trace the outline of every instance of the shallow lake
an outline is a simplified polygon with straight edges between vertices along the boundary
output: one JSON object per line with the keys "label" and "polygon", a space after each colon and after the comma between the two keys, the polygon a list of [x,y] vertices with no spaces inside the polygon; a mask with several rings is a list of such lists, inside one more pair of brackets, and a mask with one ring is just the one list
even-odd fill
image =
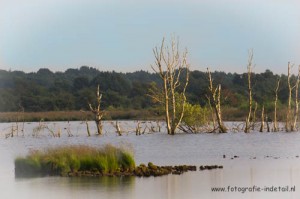
{"label": "shallow lake", "polygon": [[[92,136],[88,137],[85,123],[77,122],[56,122],[42,123],[48,128],[40,128],[40,123],[25,123],[23,132],[23,124],[18,124],[18,131],[15,123],[0,123],[0,155],[1,159],[0,168],[0,199],[7,199],[16,198],[41,199],[89,198],[132,199],[146,198],[167,199],[232,198],[300,198],[300,133],[265,133],[253,132],[248,134],[242,133],[212,134],[181,134],[170,136],[163,132],[150,132],[150,128],[157,128],[156,123],[145,122],[141,125],[143,130],[147,125],[145,135],[135,136],[135,128],[137,124],[135,121],[120,121],[120,128],[125,131],[121,137],[116,134],[113,121],[106,121],[104,125],[104,134],[100,136],[95,135],[95,126],[93,122],[88,122]],[[72,178],[54,177],[32,178],[14,178],[14,159],[18,156],[24,156],[31,150],[43,149],[57,146],[82,144],[92,146],[102,146],[109,143],[117,146],[121,146],[133,152],[137,164],[152,162],[158,165],[194,164],[198,167],[202,165],[223,165],[224,169],[190,172],[180,175],[171,175],[160,177],[139,178],[135,177]],[[226,192],[213,192],[212,188],[224,188]],[[14,137],[5,137],[14,129]],[[52,130],[56,136],[59,131],[61,137],[53,137],[53,133],[47,129]],[[287,186],[288,191],[284,191]]]}

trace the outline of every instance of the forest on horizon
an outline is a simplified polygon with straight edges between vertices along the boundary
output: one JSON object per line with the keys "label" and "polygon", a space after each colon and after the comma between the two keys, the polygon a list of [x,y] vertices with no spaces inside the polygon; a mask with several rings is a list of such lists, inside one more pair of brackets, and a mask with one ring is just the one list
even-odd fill
{"label": "forest on horizon", "polygon": [[[92,67],[83,66],[78,69],[68,69],[64,72],[53,72],[46,68],[42,68],[35,72],[27,73],[20,71],[10,71],[0,70],[0,112],[13,112],[20,111],[21,108],[28,112],[55,111],[88,110],[88,102],[95,103],[96,88],[99,83],[100,90],[103,95],[102,100],[102,104],[103,109],[120,109],[124,110],[131,109],[137,110],[154,108],[156,105],[148,95],[149,89],[155,84],[159,86],[161,84],[161,80],[157,74],[144,71],[128,72],[128,73],[101,71]],[[287,102],[288,94],[287,76],[274,74],[271,70],[266,70],[264,73],[252,73],[253,100],[257,103],[259,107],[264,106],[267,113],[273,112],[274,107],[275,89],[278,79],[281,78],[281,82],[278,93],[279,107],[284,107]],[[247,73],[240,74],[234,73],[228,73],[215,71],[211,73],[215,85],[222,84],[222,106],[225,108],[233,108],[242,111],[247,111]],[[206,71],[199,71],[195,70],[190,72],[190,78],[186,93],[187,101],[192,104],[199,104],[204,107],[208,105],[207,94],[208,96],[208,80]],[[297,76],[291,75],[292,82],[296,82]]]}

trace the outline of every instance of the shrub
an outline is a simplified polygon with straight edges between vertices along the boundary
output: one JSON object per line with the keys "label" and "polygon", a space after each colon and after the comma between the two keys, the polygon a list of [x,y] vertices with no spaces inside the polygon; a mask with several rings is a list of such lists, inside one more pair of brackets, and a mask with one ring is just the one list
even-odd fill
{"label": "shrub", "polygon": [[182,120],[183,123],[189,126],[199,127],[202,126],[208,122],[208,118],[209,112],[207,109],[208,108],[203,108],[199,105],[194,105],[187,103],[185,105],[185,112],[184,116]]}

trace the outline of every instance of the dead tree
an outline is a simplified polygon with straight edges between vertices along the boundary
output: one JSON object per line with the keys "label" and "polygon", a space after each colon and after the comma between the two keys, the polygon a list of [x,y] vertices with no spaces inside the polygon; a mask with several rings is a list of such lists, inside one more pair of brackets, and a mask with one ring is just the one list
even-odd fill
{"label": "dead tree", "polygon": [[299,105],[298,92],[300,80],[300,64],[298,68],[298,73],[297,80],[295,86],[295,104],[294,117],[294,121],[292,129],[292,131],[298,130],[297,129],[298,114],[299,112]]}
{"label": "dead tree", "polygon": [[[183,54],[180,55],[178,42],[173,38],[171,43],[171,47],[166,46],[163,38],[160,48],[157,47],[153,49],[153,51],[155,58],[155,66],[151,66],[153,70],[157,73],[163,82],[163,88],[161,93],[159,89],[151,90],[149,95],[154,101],[158,102],[164,106],[165,118],[167,127],[167,131],[169,135],[174,135],[176,130],[180,124],[184,115],[185,109],[186,97],[185,93],[189,80],[189,66],[186,59],[187,57],[187,53],[186,49]],[[184,72],[185,74],[185,81],[183,85],[180,84],[181,77]]]}
{"label": "dead tree", "polygon": [[116,133],[120,136],[122,136],[122,132],[120,127],[118,121],[116,121],[115,125],[116,131]]}
{"label": "dead tree", "polygon": [[265,123],[264,109],[264,106],[262,106],[261,117],[261,123],[260,132],[263,132]]}
{"label": "dead tree", "polygon": [[288,81],[288,89],[289,93],[288,98],[288,104],[286,118],[286,126],[285,124],[286,132],[288,132],[293,131],[292,116],[291,104],[292,98],[292,91],[294,88],[291,84],[291,79],[290,81],[291,77],[290,72],[292,66],[289,61],[288,64],[288,77],[287,75]]}
{"label": "dead tree", "polygon": [[156,121],[157,127],[158,128],[158,132],[161,132],[161,126],[159,122],[160,121]]}
{"label": "dead tree", "polygon": [[255,102],[255,107],[253,111],[252,122],[252,130],[255,130],[256,122],[256,114],[258,106],[258,104],[259,103]]}
{"label": "dead tree", "polygon": [[205,95],[208,101],[208,105],[210,110],[212,122],[213,128],[214,131],[216,128],[215,114],[212,112],[214,112],[211,104],[211,100],[209,96],[207,95]]}
{"label": "dead tree", "polygon": [[95,119],[94,119],[96,123],[97,128],[97,132],[100,136],[102,133],[102,123],[101,123],[103,115],[103,111],[101,109],[101,104],[102,94],[100,94],[100,89],[98,84],[96,95],[97,95],[97,106],[94,108],[91,103],[88,103],[90,110],[95,116]]}
{"label": "dead tree", "polygon": [[88,122],[87,120],[85,121],[86,125],[87,133],[89,137],[91,136]]}
{"label": "dead tree", "polygon": [[213,86],[213,81],[211,75],[211,74],[208,68],[207,67],[207,72],[209,83],[210,98],[212,103],[213,108],[217,119],[219,132],[222,133],[226,133],[227,131],[227,129],[223,123],[222,119],[221,106],[221,99],[220,101],[221,93],[221,84],[219,84],[215,89]]}
{"label": "dead tree", "polygon": [[70,123],[68,120],[68,125],[66,129],[68,136],[69,137],[73,137],[73,135],[71,131],[71,128]]}
{"label": "dead tree", "polygon": [[267,117],[267,114],[265,118],[267,119],[265,119],[267,127],[267,132],[270,132],[270,128],[268,116]]}
{"label": "dead tree", "polygon": [[140,135],[141,135],[141,130],[140,121],[138,121],[137,124],[135,131],[137,136]]}
{"label": "dead tree", "polygon": [[251,120],[252,110],[252,91],[251,78],[253,63],[252,64],[253,58],[253,50],[250,50],[249,53],[247,69],[248,75],[248,109],[249,107],[248,116],[246,118],[246,122],[244,131],[245,133],[249,133],[250,131]]}
{"label": "dead tree", "polygon": [[277,115],[277,110],[278,96],[278,92],[280,84],[281,79],[279,78],[277,81],[277,85],[275,89],[275,94],[274,109],[274,121],[273,126],[274,124],[273,129],[274,127],[274,132],[277,132],[278,130]]}

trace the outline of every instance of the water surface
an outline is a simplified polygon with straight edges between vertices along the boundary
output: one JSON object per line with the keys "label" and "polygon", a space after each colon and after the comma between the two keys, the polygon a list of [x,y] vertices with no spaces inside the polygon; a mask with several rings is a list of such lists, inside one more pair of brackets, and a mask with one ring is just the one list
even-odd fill
{"label": "water surface", "polygon": [[[18,136],[10,137],[5,140],[5,134],[9,133],[13,124],[4,123],[0,124],[0,155],[1,159],[0,170],[0,185],[1,189],[0,198],[26,198],[30,199],[41,198],[51,199],[56,198],[109,198],[113,199],[122,198],[167,198],[178,199],[189,198],[193,199],[200,198],[300,198],[300,133],[263,133],[255,132],[247,134],[243,133],[211,134],[182,134],[170,136],[163,132],[149,133],[136,137],[134,130],[137,122],[131,121],[122,121],[119,126],[126,132],[121,136],[117,136],[111,122],[104,122],[105,133],[101,137],[94,134],[96,130],[94,124],[90,121],[90,127],[93,134],[91,138],[87,136],[85,123],[76,122],[65,123],[67,122],[46,123],[55,132],[61,131],[60,137],[55,137],[46,129],[40,131],[32,136],[33,130],[40,124],[36,123],[25,123],[24,128],[24,137],[20,126]],[[14,178],[14,158],[21,155],[25,155],[31,150],[42,149],[64,145],[83,144],[91,146],[102,146],[109,143],[126,148],[134,153],[137,164],[151,162],[160,165],[193,164],[198,166],[209,164],[223,165],[225,169],[219,170],[190,172],[179,176],[171,175],[161,177],[139,178],[134,177],[120,178],[71,178],[53,177],[18,179]],[[210,191],[214,187],[227,187],[251,187],[256,186],[261,187],[296,186],[296,192],[234,192],[218,193]],[[68,137],[68,129],[72,133],[72,137]],[[144,124],[150,126],[150,123]]]}

